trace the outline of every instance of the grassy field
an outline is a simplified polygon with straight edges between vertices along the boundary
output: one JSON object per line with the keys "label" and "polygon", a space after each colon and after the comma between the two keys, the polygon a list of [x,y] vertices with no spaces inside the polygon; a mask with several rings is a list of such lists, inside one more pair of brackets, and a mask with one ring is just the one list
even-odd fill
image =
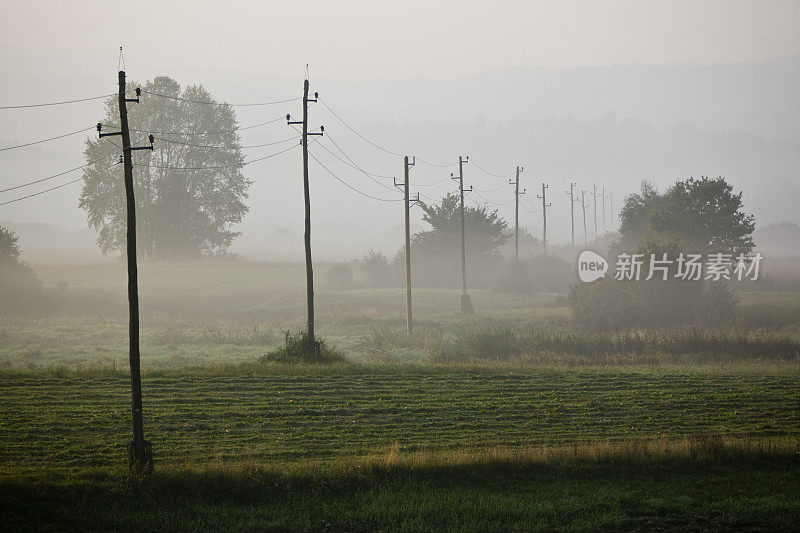
{"label": "grassy field", "polygon": [[322,266],[317,294],[319,333],[346,355],[347,361],[323,366],[279,365],[261,357],[283,341],[283,331],[300,329],[305,314],[303,275],[298,265],[233,262],[141,266],[143,388],[146,435],[153,443],[156,471],[150,478],[130,478],[125,469],[130,428],[125,273],[122,264],[32,265],[45,286],[53,288],[47,306],[0,315],[0,529],[214,529],[384,530],[679,529],[793,529],[800,517],[800,293],[743,291],[735,322],[714,330],[588,332],[573,328],[561,294],[507,295],[485,290],[471,291],[477,315],[464,318],[458,311],[458,290],[420,289],[414,292],[416,331],[411,338],[404,334],[404,298],[400,288],[339,289],[326,285]]}
{"label": "grassy field", "polygon": [[139,524],[153,529],[192,528],[393,529],[464,528],[468,529],[642,527],[789,527],[800,518],[800,496],[795,489],[800,476],[800,384],[796,367],[749,368],[638,369],[564,369],[475,367],[366,367],[343,364],[326,367],[243,367],[145,373],[146,434],[153,441],[158,476],[138,482],[124,475],[129,427],[127,375],[106,370],[6,372],[1,375],[0,501],[9,524],[30,527],[44,523],[106,529]]}

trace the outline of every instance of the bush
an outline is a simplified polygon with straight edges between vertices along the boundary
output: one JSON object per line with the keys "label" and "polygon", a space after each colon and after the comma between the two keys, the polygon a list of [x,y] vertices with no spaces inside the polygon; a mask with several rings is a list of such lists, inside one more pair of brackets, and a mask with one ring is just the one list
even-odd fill
{"label": "bush", "polygon": [[260,358],[260,362],[271,362],[295,364],[296,363],[328,363],[345,361],[343,354],[327,345],[324,339],[316,338],[316,349],[312,349],[311,341],[306,330],[302,330],[296,333],[285,331],[285,345],[275,349],[269,352]]}
{"label": "bush", "polygon": [[359,262],[361,270],[365,275],[369,284],[374,287],[380,287],[389,285],[391,281],[391,270],[389,260],[383,253],[371,249],[370,252],[364,255]]}
{"label": "bush", "polygon": [[19,258],[21,251],[18,244],[18,237],[11,231],[0,226],[0,311],[20,310],[34,306],[40,299],[42,295],[42,287],[34,272]]}
{"label": "bush", "polygon": [[635,314],[632,307],[631,288],[630,284],[622,283],[607,279],[600,279],[590,283],[580,283],[573,285],[567,297],[567,301],[576,323],[582,326],[596,329],[617,328],[634,325],[635,321]]}
{"label": "bush", "polygon": [[695,322],[707,325],[718,325],[731,319],[735,313],[736,297],[726,284],[720,283],[711,283],[703,290],[703,282],[674,280],[660,281],[619,281],[612,279],[601,279],[594,282],[574,285],[568,294],[568,304],[576,324],[595,329],[611,328],[676,326]]}
{"label": "bush", "polygon": [[507,261],[492,284],[491,289],[498,292],[529,293],[538,291],[557,292],[564,292],[568,290],[576,278],[574,266],[563,259],[553,255],[540,255],[521,260],[517,266],[513,260]]}
{"label": "bush", "polygon": [[718,282],[708,284],[703,292],[696,306],[695,312],[700,321],[704,323],[713,325],[723,323],[731,320],[735,314],[736,306],[738,298],[726,283]]}
{"label": "bush", "polygon": [[512,329],[499,325],[491,325],[470,329],[464,337],[464,351],[468,359],[489,360],[507,360],[521,353],[517,335]]}
{"label": "bush", "polygon": [[335,263],[329,267],[325,274],[325,281],[334,288],[341,290],[345,290],[351,288],[353,284],[353,275],[352,268],[347,263]]}
{"label": "bush", "polygon": [[517,263],[513,260],[509,260],[503,266],[498,275],[493,282],[490,289],[497,292],[512,293],[528,293],[533,292],[533,287],[529,270],[523,262]]}

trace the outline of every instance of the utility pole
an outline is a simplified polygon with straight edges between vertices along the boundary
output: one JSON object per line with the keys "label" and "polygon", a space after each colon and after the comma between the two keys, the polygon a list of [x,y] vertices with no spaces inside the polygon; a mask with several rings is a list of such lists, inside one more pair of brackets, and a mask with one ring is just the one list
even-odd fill
{"label": "utility pole", "polygon": [[585,191],[581,190],[581,199],[583,214],[584,239],[584,245],[588,247],[588,236],[586,218],[586,208],[585,195]]}
{"label": "utility pole", "polygon": [[571,216],[571,245],[574,246],[575,242],[575,235],[574,212],[574,205],[575,201],[574,196],[574,186],[576,185],[573,181],[570,184],[570,190],[566,193],[570,196]]}
{"label": "utility pole", "polygon": [[136,471],[152,471],[153,466],[152,444],[144,439],[140,361],[139,329],[138,279],[136,244],[136,224],[133,176],[132,150],[153,150],[154,136],[149,134],[150,146],[131,147],[127,110],[127,102],[139,102],[141,92],[140,88],[136,88],[136,98],[126,98],[126,76],[124,71],[118,71],[118,102],[120,117],[120,132],[102,133],[102,124],[97,123],[99,137],[120,135],[122,140],[124,179],[126,198],[126,245],[128,280],[129,323],[129,358],[131,389],[132,427],[133,439],[129,447],[129,466]]}
{"label": "utility pole", "polygon": [[614,219],[613,198],[613,191],[609,191],[610,207],[611,214],[610,221],[610,226],[612,233],[614,230]]}
{"label": "utility pole", "polygon": [[[463,168],[463,164],[469,162],[469,156],[463,157],[459,155],[459,177],[453,177],[451,173],[451,178],[455,179],[459,182],[460,200],[461,245],[462,294],[461,297],[461,311],[466,314],[474,312],[471,302],[470,297],[467,293],[466,276],[465,234],[464,201]],[[471,185],[467,192],[472,191]]]}
{"label": "utility pole", "polygon": [[606,222],[606,197],[607,199],[605,187],[603,185],[602,190],[602,207],[603,225],[604,235],[607,231]]}
{"label": "utility pole", "polygon": [[409,213],[410,205],[409,190],[410,186],[409,173],[410,167],[415,165],[415,156],[409,163],[409,156],[404,156],[404,182],[403,186],[404,196],[404,212],[405,234],[405,251],[404,249],[405,261],[406,291],[407,329],[407,333],[411,334],[413,329],[412,322],[411,278],[411,251],[410,246],[411,242],[410,233],[410,222]]}
{"label": "utility pole", "polygon": [[519,196],[526,193],[526,189],[524,189],[520,193],[519,186],[519,180],[520,174],[523,170],[523,167],[517,165],[516,170],[516,176],[515,181],[509,180],[509,184],[515,185],[515,262],[515,267],[518,267],[519,261]]}
{"label": "utility pole", "polygon": [[594,209],[593,207],[594,223],[594,235],[596,239],[598,235],[597,214],[597,186],[593,184],[593,201]]}
{"label": "utility pole", "polygon": [[542,240],[543,250],[543,255],[546,255],[547,251],[547,221],[546,210],[551,204],[546,202],[546,190],[549,186],[543,183],[542,184],[542,194],[536,196],[542,200],[543,224],[543,236]]}
{"label": "utility pole", "polygon": [[314,324],[314,296],[313,269],[311,249],[311,218],[308,163],[308,135],[324,135],[324,127],[320,128],[320,132],[308,133],[308,102],[317,102],[318,92],[314,92],[314,98],[309,100],[309,79],[304,79],[303,108],[303,121],[291,121],[291,117],[288,113],[286,117],[289,125],[302,124],[302,135],[301,144],[303,148],[303,174],[305,217],[305,227],[304,236],[307,291],[307,315],[308,355],[311,360],[320,361],[321,357],[319,346],[315,339]]}

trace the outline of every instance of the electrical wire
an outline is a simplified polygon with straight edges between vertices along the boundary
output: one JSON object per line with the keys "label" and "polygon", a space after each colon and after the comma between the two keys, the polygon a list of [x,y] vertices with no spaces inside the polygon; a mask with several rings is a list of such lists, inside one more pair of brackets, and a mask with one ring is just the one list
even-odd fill
{"label": "electrical wire", "polygon": [[92,161],[85,164],[59,173],[25,183],[0,190],[0,193],[4,193],[13,190],[19,189],[56,178],[87,167],[104,160],[117,154],[110,154]]}
{"label": "electrical wire", "polygon": [[212,166],[190,167],[179,167],[164,165],[134,163],[134,166],[154,168],[169,170],[217,170],[227,168],[241,167],[260,161],[271,158],[289,151],[300,145],[293,145],[276,153],[275,153],[240,163],[225,165]]}
{"label": "electrical wire", "polygon": [[[176,144],[185,146],[202,148],[213,149],[225,149],[230,148],[225,146],[205,145],[177,141],[161,137],[156,137],[156,139],[165,142],[172,144]],[[296,140],[301,136],[296,136],[278,141],[267,143],[251,145],[241,146],[238,148],[245,149],[269,146],[281,144],[292,140]]]}
{"label": "electrical wire", "polygon": [[511,173],[501,175],[487,171],[475,163],[473,159],[470,159],[469,162],[470,163],[476,168],[480,171],[490,176],[501,178],[506,178],[511,176],[515,174],[515,172],[509,172]]}
{"label": "electrical wire", "polygon": [[[320,97],[316,99],[321,103],[344,125],[355,134],[363,140],[374,147],[389,154],[404,158],[404,155],[387,149],[379,145],[367,138],[357,131],[343,119]],[[447,164],[440,164],[430,163],[418,157],[416,159],[422,163],[431,166],[444,168],[445,167],[449,167],[453,165],[453,163]]]}
{"label": "electrical wire", "polygon": [[[85,179],[85,175],[81,177],[53,187],[34,193],[11,200],[3,202],[0,202],[0,206],[9,204],[17,202],[26,199],[44,194],[51,191],[62,188],[69,185]],[[120,163],[116,163],[105,170],[111,169]]]}
{"label": "electrical wire", "polygon": [[[130,131],[153,134],[154,135],[179,135],[183,136],[194,135],[210,135],[217,134],[234,133],[238,131],[242,131],[251,129],[271,124],[285,119],[285,115],[269,121],[268,121],[247,126],[234,128],[229,130],[207,131],[200,132],[184,131],[177,131],[169,132],[146,130],[129,128]],[[112,128],[119,129],[120,125],[103,125]]]}
{"label": "electrical wire", "polygon": [[[336,147],[343,156],[352,163],[353,168],[362,172],[370,176],[387,179],[393,179],[396,177],[394,176],[381,175],[379,174],[365,171],[365,170],[357,165],[343,150],[335,141],[330,135],[328,131],[324,136],[328,140],[336,146]],[[319,145],[324,148],[326,148],[321,144]]]}
{"label": "electrical wire", "polygon": [[112,93],[99,96],[92,97],[72,100],[55,102],[47,103],[33,104],[10,106],[0,106],[0,110],[16,109],[31,108],[53,106],[76,103],[96,100],[109,97],[114,95],[118,93]]}
{"label": "electrical wire", "polygon": [[472,193],[473,192],[482,199],[488,204],[497,207],[501,207],[509,204],[513,202],[514,198],[506,202],[500,203],[498,203],[490,201],[483,196],[476,190],[473,189]]}
{"label": "electrical wire", "polygon": [[499,186],[493,189],[489,189],[485,190],[481,189],[472,189],[478,192],[488,193],[495,192],[499,190],[508,186],[509,184],[504,183]]}
{"label": "electrical wire", "polygon": [[434,186],[442,183],[451,179],[448,175],[446,177],[438,181],[431,183],[414,183],[413,185],[416,187],[425,187]]}
{"label": "electrical wire", "polygon": [[74,135],[91,130],[95,128],[95,125],[90,127],[53,137],[30,142],[14,146],[0,148],[0,151],[4,151],[35,145],[59,139]]}
{"label": "electrical wire", "polygon": [[339,157],[334,153],[321,144],[318,145],[322,148],[332,156],[344,164],[362,173],[379,186],[389,190],[395,191],[396,190],[393,186],[389,186],[381,182],[376,179],[369,173],[368,173],[353,163],[354,164],[349,163],[345,160]]}
{"label": "electrical wire", "polygon": [[302,98],[296,97],[282,100],[256,103],[233,104],[222,102],[204,101],[172,96],[150,91],[142,90],[142,93],[151,95],[167,99],[199,104],[224,106],[239,107],[243,107],[264,106],[285,103],[300,100]]}
{"label": "electrical wire", "polygon": [[318,101],[324,105],[337,119],[355,134],[363,140],[374,147],[389,154],[394,155],[400,157],[404,157],[404,154],[397,153],[387,149],[379,145],[368,139],[361,134],[357,131],[345,121],[332,109],[328,105],[322,98],[318,97]]}
{"label": "electrical wire", "polygon": [[321,166],[330,174],[337,180],[355,192],[361,195],[371,199],[383,202],[401,202],[405,199],[386,199],[373,196],[369,194],[363,192],[351,185],[342,179],[338,176],[321,162],[317,158],[313,153],[309,151],[309,155]]}
{"label": "electrical wire", "polygon": [[416,160],[424,164],[432,167],[445,168],[456,166],[457,162],[454,162],[445,164],[441,164],[431,163],[416,156]]}
{"label": "electrical wire", "polygon": [[[433,202],[436,202],[440,199],[436,199],[420,193],[420,196],[429,200]],[[459,191],[459,188],[455,188],[455,189],[447,191],[445,196],[453,194]]]}

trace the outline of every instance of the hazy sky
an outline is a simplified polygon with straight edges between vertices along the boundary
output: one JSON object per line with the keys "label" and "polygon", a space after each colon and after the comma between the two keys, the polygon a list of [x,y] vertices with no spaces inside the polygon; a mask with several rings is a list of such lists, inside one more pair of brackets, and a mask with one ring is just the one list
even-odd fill
{"label": "hazy sky", "polygon": [[[681,78],[659,79],[659,72],[637,72],[634,78],[610,68],[594,78],[594,67],[625,64],[730,63],[800,54],[800,1],[693,0],[649,1],[321,1],[169,1],[147,2],[0,0],[0,106],[85,97],[115,92],[119,45],[124,45],[128,79],[143,81],[166,73],[182,83],[202,83],[220,100],[239,102],[275,100],[299,95],[306,63],[310,64],[312,84],[364,133],[394,149],[443,161],[455,161],[462,149],[491,169],[505,173],[524,163],[532,184],[547,180],[560,195],[572,178],[589,188],[601,179],[621,197],[647,175],[663,186],[681,176],[724,173],[745,185],[766,178],[755,171],[774,158],[772,145],[755,155],[741,149],[742,161],[699,147],[705,158],[701,164],[666,146],[646,156],[625,150],[623,135],[608,146],[593,141],[593,147],[574,146],[571,138],[546,150],[562,167],[548,169],[531,134],[513,150],[499,150],[509,144],[489,128],[512,118],[577,117],[579,133],[610,110],[620,117],[660,125],[685,122],[706,130],[731,130],[781,139],[784,131],[797,132],[793,86],[797,68],[774,78],[735,78],[739,91],[732,97],[730,73],[706,72],[702,88],[689,67]],[[244,228],[286,226],[301,232],[296,214],[301,207],[299,156],[295,154],[244,170],[253,181]],[[0,113],[0,148],[93,125],[103,114],[100,100],[75,105],[6,111]],[[372,217],[366,232],[381,232],[398,224],[395,205],[370,204],[316,169],[312,173],[313,187],[323,198],[314,204],[315,221],[324,231],[339,223]],[[26,149],[0,152],[0,189],[81,165],[84,134]],[[86,228],[86,214],[77,207],[79,183],[30,200],[0,207],[0,220],[41,221],[71,229]],[[399,161],[364,144],[318,106],[311,112],[359,163],[377,173],[398,174]],[[579,67],[592,67],[536,85],[537,94],[526,94],[539,75],[532,70],[509,71],[463,83],[461,79],[513,67]],[[237,108],[240,124],[250,124],[300,109]],[[286,136],[283,125],[243,132],[243,143],[265,142]],[[351,182],[375,195],[387,193],[350,168],[336,167]],[[783,148],[785,165],[765,177],[794,180],[790,148]],[[503,217],[512,216],[507,189],[487,195],[500,204]],[[420,181],[436,181],[452,169],[415,169]],[[495,190],[494,179],[471,170],[476,189]],[[577,176],[568,170],[570,162],[582,162],[592,170]],[[568,227],[564,219],[552,231],[564,239]],[[528,212],[522,224],[536,226],[540,216]],[[521,114],[509,92],[527,101]],[[432,196],[443,194],[451,183],[446,180],[441,190],[427,189]],[[569,208],[559,204],[552,213],[566,217]],[[624,164],[649,156],[633,170]],[[776,89],[783,89],[782,102],[775,104]],[[656,156],[677,165],[657,164]],[[601,80],[596,88],[581,81]],[[749,138],[744,147],[761,146]]]}
{"label": "hazy sky", "polygon": [[301,75],[304,64],[311,63],[315,75],[331,78],[459,77],[513,66],[578,66],[679,61],[726,62],[800,53],[800,2],[771,0],[568,1],[380,0],[346,1],[210,1],[186,0],[119,2],[75,0],[66,1],[4,0],[0,4],[0,45],[42,51],[60,58],[78,58],[87,69],[101,68],[116,61],[116,45],[125,45],[128,64],[174,65],[242,69],[286,76]]}

